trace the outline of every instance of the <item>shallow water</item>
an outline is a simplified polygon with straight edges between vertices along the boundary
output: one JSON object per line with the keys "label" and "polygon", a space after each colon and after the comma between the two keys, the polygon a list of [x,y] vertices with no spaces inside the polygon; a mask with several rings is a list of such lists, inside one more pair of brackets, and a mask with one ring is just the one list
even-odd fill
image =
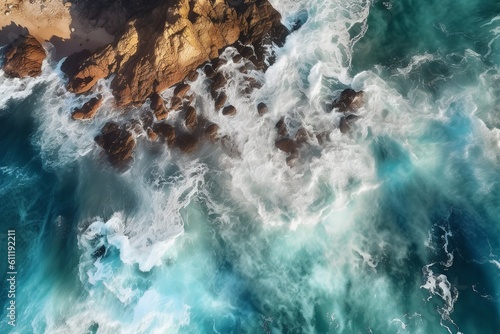
{"label": "shallow water", "polygon": [[[106,102],[97,118],[87,125],[71,121],[69,112],[83,100],[62,90],[64,81],[56,63],[46,62],[40,79],[0,79],[0,171],[1,245],[5,245],[7,228],[17,230],[17,327],[7,325],[7,291],[2,284],[0,333],[497,333],[500,326],[500,108],[500,4],[496,1],[364,1],[272,0],[289,27],[299,18],[304,25],[290,36],[267,74],[251,74],[264,86],[250,95],[241,95],[244,78],[231,61],[223,68],[231,77],[227,89],[229,100],[239,111],[232,119],[215,113],[202,74],[192,89],[199,94],[195,108],[234,140],[230,148],[203,147],[195,156],[182,156],[174,151],[153,149],[142,139],[131,170],[119,175],[106,164],[92,140],[104,123],[114,116],[107,82],[102,82]],[[302,126],[312,133],[327,132],[331,140],[321,144],[312,136],[293,169],[286,166],[285,155],[274,147],[275,123],[283,116],[292,135]],[[331,99],[348,86],[366,91],[366,105],[358,111],[361,117],[349,135],[342,135],[337,127],[341,116],[328,110]],[[261,118],[256,114],[255,104],[266,101],[270,112]],[[6,262],[0,261],[0,272],[7,273]]]}

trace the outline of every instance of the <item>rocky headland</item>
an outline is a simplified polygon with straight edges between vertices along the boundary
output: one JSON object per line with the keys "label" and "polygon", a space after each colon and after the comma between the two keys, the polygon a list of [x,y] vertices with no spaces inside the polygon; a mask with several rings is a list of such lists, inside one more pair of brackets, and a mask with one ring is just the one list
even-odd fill
{"label": "rocky headland", "polygon": [[[228,79],[220,68],[228,61],[218,56],[229,46],[234,47],[232,62],[246,64],[239,69],[244,72],[250,70],[265,71],[273,61],[273,54],[268,53],[272,44],[282,46],[289,31],[281,22],[281,16],[267,0],[168,0],[164,1],[86,0],[59,1],[55,0],[8,0],[15,3],[7,14],[13,19],[11,25],[28,29],[19,36],[11,39],[3,54],[3,68],[6,75],[16,77],[40,75],[45,52],[40,42],[51,40],[60,54],[69,54],[61,67],[67,78],[67,89],[76,94],[90,95],[82,106],[70,111],[74,121],[91,121],[102,106],[103,99],[97,83],[102,79],[110,78],[115,108],[123,111],[149,103],[150,111],[143,112],[139,118],[124,123],[108,122],[94,140],[104,151],[113,166],[125,169],[132,161],[137,138],[145,138],[151,142],[164,143],[170,147],[186,153],[195,152],[201,141],[220,143],[224,147],[231,147],[231,139],[226,137],[219,138],[217,125],[205,119],[197,110],[193,102],[196,98],[189,85],[202,73],[207,77],[215,110],[228,117],[236,115],[238,110],[228,102],[225,86]],[[277,131],[276,148],[286,153],[289,165],[296,160],[301,147],[314,136],[302,128],[291,137],[282,118],[276,125]],[[331,109],[344,113],[339,128],[346,134],[357,117],[354,112],[363,104],[363,93],[347,89],[331,104]],[[53,8],[68,25],[68,31],[59,27],[51,31],[28,22],[33,12],[34,5]],[[261,86],[250,75],[242,94],[247,94]],[[260,103],[254,107],[257,115],[265,115],[268,111],[267,105]],[[106,38],[91,42],[93,34],[105,31]],[[174,93],[165,101],[162,92],[172,87]],[[168,119],[171,111],[179,111],[176,122]],[[239,155],[233,148],[230,154]],[[39,15],[44,16],[45,12],[40,10]],[[87,43],[82,43],[82,35]]]}

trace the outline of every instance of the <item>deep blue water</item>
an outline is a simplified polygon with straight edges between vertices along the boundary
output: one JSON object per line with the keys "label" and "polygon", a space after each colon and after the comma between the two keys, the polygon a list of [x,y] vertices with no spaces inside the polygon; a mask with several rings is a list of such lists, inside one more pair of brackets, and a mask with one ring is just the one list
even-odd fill
{"label": "deep blue water", "polygon": [[[305,24],[290,36],[266,75],[254,74],[264,87],[247,97],[238,93],[239,71],[231,63],[223,69],[236,80],[227,87],[228,96],[239,112],[233,119],[215,114],[201,75],[192,88],[198,92],[197,111],[221,126],[221,131],[233,139],[231,148],[208,145],[191,157],[153,146],[140,137],[133,167],[120,174],[106,163],[92,139],[107,120],[115,117],[108,98],[96,120],[86,124],[74,123],[68,115],[82,100],[62,90],[64,83],[55,63],[46,62],[41,79],[0,80],[4,92],[0,99],[0,256],[6,260],[6,230],[16,229],[17,315],[16,328],[7,324],[7,285],[0,285],[1,333],[468,333],[496,334],[500,327],[500,2],[491,0],[455,1],[272,1],[290,25],[299,17]],[[292,134],[301,126],[311,133],[328,133],[331,140],[321,143],[312,135],[293,169],[285,164],[285,155],[274,147],[275,123],[283,116]],[[358,111],[361,118],[347,136],[338,131],[339,114],[324,108],[346,86],[365,90],[366,105]],[[271,111],[264,117],[255,116],[255,105],[264,100]],[[0,263],[2,279],[8,270],[4,259]],[[238,150],[240,158],[226,152]],[[103,95],[110,96],[104,83]]]}

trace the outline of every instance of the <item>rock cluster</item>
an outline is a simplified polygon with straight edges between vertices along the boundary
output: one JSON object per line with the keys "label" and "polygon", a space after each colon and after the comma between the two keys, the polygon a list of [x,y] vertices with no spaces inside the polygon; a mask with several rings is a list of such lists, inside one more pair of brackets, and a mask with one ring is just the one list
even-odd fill
{"label": "rock cluster", "polygon": [[19,37],[7,46],[4,51],[3,57],[4,57],[3,69],[6,76],[20,78],[28,76],[35,77],[40,75],[42,71],[42,65],[43,61],[46,57],[45,51],[39,42],[31,35],[27,35]]}
{"label": "rock cluster", "polygon": [[344,114],[341,118],[339,124],[339,128],[341,133],[345,134],[351,131],[351,127],[360,117],[354,114],[358,109],[364,105],[364,91],[356,91],[350,88],[347,88],[341,92],[340,96],[334,101],[332,105],[333,109]]}
{"label": "rock cluster", "polygon": [[[181,81],[190,73],[205,62],[218,56],[221,49],[238,41],[242,44],[261,44],[268,37],[274,41],[282,40],[288,31],[280,22],[280,15],[267,0],[241,1],[230,2],[223,0],[208,1],[186,0],[171,0],[163,2],[153,9],[149,15],[129,20],[123,32],[114,42],[98,52],[90,55],[69,57],[62,69],[69,77],[68,89],[76,93],[87,93],[98,80],[116,74],[111,84],[118,106],[141,104],[149,97],[166,89]],[[223,105],[223,96],[218,99],[218,105]]]}

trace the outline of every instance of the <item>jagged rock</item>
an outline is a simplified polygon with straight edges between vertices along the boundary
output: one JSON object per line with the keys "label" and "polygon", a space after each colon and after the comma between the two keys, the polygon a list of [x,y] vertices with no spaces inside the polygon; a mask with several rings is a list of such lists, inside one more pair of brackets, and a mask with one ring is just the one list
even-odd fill
{"label": "jagged rock", "polygon": [[183,80],[189,73],[208,60],[218,57],[219,50],[240,40],[244,45],[262,41],[269,35],[272,40],[280,42],[288,31],[281,23],[280,15],[267,0],[249,1],[235,7],[231,6],[224,0],[204,1],[172,0],[162,2],[155,2],[156,7],[147,15],[131,18],[113,43],[101,49],[92,55],[69,66],[62,67],[72,69],[66,73],[69,79],[68,88],[71,92],[80,93],[88,92],[100,79],[115,74],[111,86],[118,106],[133,105],[140,105],[154,92],[160,92]]}
{"label": "jagged rock", "polygon": [[190,153],[194,152],[197,148],[198,144],[198,139],[196,136],[188,134],[183,134],[179,136],[178,136],[176,140],[176,145],[179,149],[180,150],[185,153]]}
{"label": "jagged rock", "polygon": [[151,103],[150,102],[150,107],[153,111],[155,115],[157,120],[162,120],[168,117],[168,113],[169,113],[168,109],[165,107],[165,103],[162,97],[157,93],[153,93],[150,97]]}
{"label": "jagged rock", "polygon": [[175,94],[173,95],[182,99],[190,89],[192,87],[188,84],[184,83],[179,83],[174,90],[173,94]]}
{"label": "jagged rock", "polygon": [[132,161],[132,157],[136,142],[131,132],[127,131],[124,127],[112,122],[108,122],[103,127],[100,134],[94,138],[95,142],[103,149],[112,165],[118,168],[124,168]]}
{"label": "jagged rock", "polygon": [[190,82],[193,82],[197,80],[199,76],[199,75],[198,71],[194,70],[192,71],[187,75],[185,79]]}
{"label": "jagged rock", "polygon": [[103,96],[99,95],[98,96],[91,99],[85,103],[82,107],[78,108],[75,109],[72,114],[72,118],[76,120],[88,120],[93,118],[102,104],[102,97]]}
{"label": "jagged rock", "polygon": [[170,102],[170,109],[173,110],[177,110],[182,104],[182,99],[180,97],[176,96],[173,96]]}
{"label": "jagged rock", "polygon": [[6,47],[3,54],[4,60],[3,69],[6,76],[20,78],[28,76],[35,77],[40,75],[42,71],[41,69],[43,61],[46,57],[45,51],[39,42],[31,35],[27,35],[23,36],[20,36]]}
{"label": "jagged rock", "polygon": [[224,86],[226,84],[227,80],[223,74],[219,72],[213,77],[211,85],[211,90],[214,91],[218,90]]}
{"label": "jagged rock", "polygon": [[151,142],[155,142],[158,141],[158,135],[150,128],[148,128],[146,132],[147,132],[147,136],[148,138]]}
{"label": "jagged rock", "polygon": [[361,117],[351,114],[346,116],[345,116],[340,119],[339,126],[340,131],[344,134],[348,133],[351,129],[351,124],[352,124]]}
{"label": "jagged rock", "polygon": [[222,111],[222,114],[228,116],[232,116],[236,115],[237,110],[236,109],[234,106],[230,105],[225,107],[224,107]]}
{"label": "jagged rock", "polygon": [[215,101],[215,108],[216,110],[220,110],[224,105],[227,99],[227,96],[225,92],[221,92],[218,96]]}
{"label": "jagged rock", "polygon": [[175,142],[176,138],[175,128],[169,124],[162,122],[158,122],[160,123],[155,123],[152,128],[154,132],[158,134],[158,136],[166,142],[169,147],[173,146]]}
{"label": "jagged rock", "polygon": [[153,120],[153,115],[151,112],[147,111],[144,112],[140,114],[140,121],[142,125],[144,130],[145,130],[151,127],[153,124],[154,118]]}
{"label": "jagged rock", "polygon": [[196,109],[190,105],[185,112],[184,119],[185,127],[191,132],[195,130],[198,122],[197,121],[197,116]]}
{"label": "jagged rock", "polygon": [[355,90],[348,88],[343,91],[339,97],[334,101],[333,105],[333,109],[337,109],[340,112],[345,112],[349,111],[353,112],[360,108],[364,103],[363,99],[364,95],[363,91],[356,92]]}
{"label": "jagged rock", "polygon": [[203,70],[207,78],[211,79],[215,77],[216,73],[212,66],[209,64],[208,64],[204,66]]}
{"label": "jagged rock", "polygon": [[283,116],[276,124],[275,126],[277,129],[278,135],[281,136],[286,136],[288,135],[288,131],[286,125],[284,121],[284,120]]}
{"label": "jagged rock", "polygon": [[257,107],[258,114],[261,116],[267,113],[268,112],[268,108],[266,104],[264,103],[259,103]]}
{"label": "jagged rock", "polygon": [[210,140],[214,142],[218,140],[218,133],[219,127],[217,124],[211,123],[205,130],[205,134]]}
{"label": "jagged rock", "polygon": [[275,141],[275,146],[282,151],[286,153],[292,154],[296,152],[297,152],[297,144],[294,140],[286,138],[284,138]]}

